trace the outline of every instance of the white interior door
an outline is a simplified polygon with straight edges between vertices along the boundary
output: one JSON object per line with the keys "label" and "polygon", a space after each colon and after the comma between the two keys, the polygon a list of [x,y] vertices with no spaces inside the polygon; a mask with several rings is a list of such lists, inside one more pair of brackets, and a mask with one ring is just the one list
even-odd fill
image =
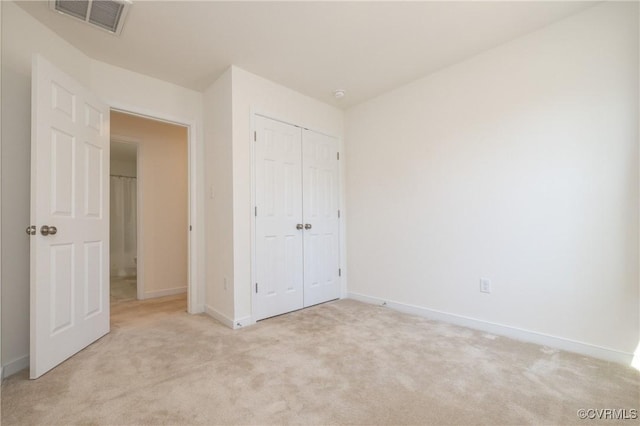
{"label": "white interior door", "polygon": [[339,273],[339,216],[337,139],[308,130],[303,130],[303,216],[305,225],[304,238],[304,307],[339,298],[340,294]]}
{"label": "white interior door", "polygon": [[[30,377],[37,378],[105,334],[109,332],[109,233],[109,193],[108,188],[109,162],[109,109],[87,90],[41,57],[34,57],[32,81],[31,242],[31,298]],[[42,226],[55,227],[56,233],[42,231]]]}
{"label": "white interior door", "polygon": [[301,129],[296,127],[262,117],[256,115],[255,166],[255,246],[256,254],[255,269],[256,279],[254,284],[253,311],[254,320],[258,320],[303,308],[303,261],[302,196],[301,155]]}

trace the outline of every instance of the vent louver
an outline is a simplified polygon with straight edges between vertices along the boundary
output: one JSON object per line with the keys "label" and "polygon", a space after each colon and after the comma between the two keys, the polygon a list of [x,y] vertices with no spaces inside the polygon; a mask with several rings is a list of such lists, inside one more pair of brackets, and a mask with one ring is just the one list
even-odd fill
{"label": "vent louver", "polygon": [[116,35],[120,35],[128,9],[130,5],[130,1],[122,0],[50,0],[50,8],[61,13],[81,20],[87,23],[98,27]]}

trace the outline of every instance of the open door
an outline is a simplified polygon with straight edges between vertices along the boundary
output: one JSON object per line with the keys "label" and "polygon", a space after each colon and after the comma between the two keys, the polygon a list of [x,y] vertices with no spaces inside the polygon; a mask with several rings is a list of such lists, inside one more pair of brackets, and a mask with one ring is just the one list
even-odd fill
{"label": "open door", "polygon": [[109,332],[109,198],[108,184],[109,166],[109,109],[85,88],[41,57],[36,55],[33,61],[32,82],[31,211],[31,225],[27,229],[31,239],[30,252],[30,378],[35,379]]}

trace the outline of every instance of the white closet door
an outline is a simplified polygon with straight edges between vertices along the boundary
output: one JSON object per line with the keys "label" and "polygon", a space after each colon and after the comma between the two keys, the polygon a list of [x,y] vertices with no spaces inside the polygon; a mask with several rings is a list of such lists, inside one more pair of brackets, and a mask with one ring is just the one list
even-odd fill
{"label": "white closet door", "polygon": [[256,246],[256,281],[253,285],[254,297],[254,319],[258,320],[303,308],[303,231],[297,228],[302,222],[301,129],[272,120],[256,116],[255,167],[256,220],[255,224]]}
{"label": "white closet door", "polygon": [[303,214],[305,226],[304,237],[304,307],[339,298],[340,293],[339,278],[339,229],[338,206],[338,174],[337,139],[311,131],[305,130],[303,134]]}

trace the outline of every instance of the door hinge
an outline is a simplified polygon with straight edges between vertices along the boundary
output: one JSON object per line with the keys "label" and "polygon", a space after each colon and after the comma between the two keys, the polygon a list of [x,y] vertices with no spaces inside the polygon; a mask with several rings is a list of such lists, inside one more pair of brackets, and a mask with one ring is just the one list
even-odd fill
{"label": "door hinge", "polygon": [[192,227],[190,224],[189,229],[189,231],[192,231]]}
{"label": "door hinge", "polygon": [[254,216],[258,217],[257,216],[257,206],[255,206],[254,209]]}
{"label": "door hinge", "polygon": [[339,268],[339,277],[341,277],[341,268]]}
{"label": "door hinge", "polygon": [[337,160],[340,160],[339,153],[338,151],[337,154]]}
{"label": "door hinge", "polygon": [[342,217],[341,216],[341,213],[339,209],[338,211],[338,218]]}
{"label": "door hinge", "polygon": [[254,142],[257,141],[257,133],[258,132],[254,131]]}
{"label": "door hinge", "polygon": [[258,283],[256,283],[255,286],[255,292],[258,293]]}

